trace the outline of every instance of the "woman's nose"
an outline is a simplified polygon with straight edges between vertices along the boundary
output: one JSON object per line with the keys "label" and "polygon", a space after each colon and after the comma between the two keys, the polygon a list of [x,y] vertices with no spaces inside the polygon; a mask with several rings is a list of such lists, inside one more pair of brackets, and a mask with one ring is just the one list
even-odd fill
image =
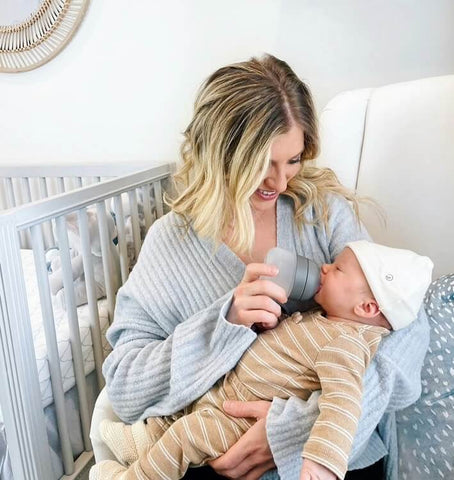
{"label": "woman's nose", "polygon": [[284,169],[273,168],[270,172],[269,177],[268,175],[266,184],[272,189],[281,192],[287,190],[287,178]]}

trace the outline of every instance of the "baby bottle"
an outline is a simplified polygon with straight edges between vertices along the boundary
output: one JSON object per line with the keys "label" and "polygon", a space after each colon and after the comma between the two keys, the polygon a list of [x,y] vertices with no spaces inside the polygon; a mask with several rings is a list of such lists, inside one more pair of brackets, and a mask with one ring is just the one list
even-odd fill
{"label": "baby bottle", "polygon": [[279,268],[279,272],[277,276],[271,277],[262,277],[274,282],[286,290],[287,297],[291,300],[302,302],[312,299],[318,289],[320,282],[320,268],[311,260],[292,252],[279,247],[274,247],[268,251],[265,259],[265,263],[274,265]]}

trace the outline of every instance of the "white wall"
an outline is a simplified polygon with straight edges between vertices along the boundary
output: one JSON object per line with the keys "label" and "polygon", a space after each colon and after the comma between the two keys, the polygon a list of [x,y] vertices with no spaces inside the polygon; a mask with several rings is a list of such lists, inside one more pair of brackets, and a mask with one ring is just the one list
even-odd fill
{"label": "white wall", "polygon": [[135,1],[127,4],[122,0],[91,0],[89,10],[73,40],[54,60],[35,70],[16,74],[0,74],[0,164],[33,163],[37,164],[70,163],[135,162],[160,163],[176,159],[182,131],[189,120],[197,87],[212,71],[222,65],[273,49],[276,43],[280,1],[270,0],[215,2],[204,0]]}
{"label": "white wall", "polygon": [[390,83],[446,74],[454,74],[454,0],[328,0],[317,1],[309,0],[282,0],[278,45],[278,51],[311,86],[319,110],[337,93],[349,89],[378,86]]}
{"label": "white wall", "polygon": [[336,93],[345,89],[377,85],[427,76],[454,73],[454,28],[454,2],[450,0],[322,0],[230,0],[226,2],[199,0],[136,1],[125,4],[123,0],[91,0],[88,12],[73,40],[54,60],[36,70],[17,74],[0,74],[0,164],[25,164],[132,162],[160,163],[177,159],[182,132],[190,118],[195,93],[202,80],[219,66],[268,51],[284,58],[311,86],[319,109]]}

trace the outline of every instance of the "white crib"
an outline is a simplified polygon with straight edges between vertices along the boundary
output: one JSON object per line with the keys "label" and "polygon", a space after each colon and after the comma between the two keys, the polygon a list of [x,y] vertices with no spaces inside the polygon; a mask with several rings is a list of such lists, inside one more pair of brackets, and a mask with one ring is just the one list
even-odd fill
{"label": "white crib", "polygon": [[[131,267],[131,250],[136,258],[146,231],[154,220],[164,214],[163,191],[169,188],[168,179],[173,169],[171,164],[137,171],[140,166],[36,167],[0,167],[0,206],[3,210],[0,215],[0,407],[6,433],[10,463],[14,480],[43,480],[84,478],[93,456],[89,435],[91,413],[95,398],[104,385],[101,369],[106,347],[103,332],[113,317],[116,291],[127,278]],[[82,308],[76,305],[67,220],[69,214],[76,215],[81,242],[83,271],[87,302]],[[45,350],[44,367],[49,370],[51,399],[44,400],[38,365],[30,312],[31,291],[36,288],[39,300]],[[89,210],[94,213],[98,225],[106,298],[100,299],[96,291],[87,215]],[[46,249],[58,245],[63,279],[65,314],[59,311],[50,289]],[[64,386],[59,331],[66,330],[75,387]],[[80,418],[82,453],[74,452],[74,427],[69,425],[68,403],[75,403]],[[55,451],[50,448],[48,407],[56,419],[57,454],[61,462],[56,468]],[[25,258],[34,264],[35,282],[31,288],[29,274],[25,275]],[[110,218],[114,218],[117,236],[113,245],[108,227]],[[81,343],[82,328],[88,332],[89,346]],[[86,326],[82,327],[80,319],[84,307]],[[91,358],[92,368],[88,365],[85,357]],[[61,316],[66,324],[60,328]],[[112,248],[118,255],[112,255]]]}

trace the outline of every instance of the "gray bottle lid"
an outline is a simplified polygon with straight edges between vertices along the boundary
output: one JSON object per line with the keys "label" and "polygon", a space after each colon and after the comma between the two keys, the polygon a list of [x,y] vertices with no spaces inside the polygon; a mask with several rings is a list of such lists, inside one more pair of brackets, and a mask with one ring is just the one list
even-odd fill
{"label": "gray bottle lid", "polygon": [[315,295],[320,283],[320,269],[314,262],[305,257],[297,255],[297,267],[295,273],[294,284],[289,296],[290,298],[301,301],[305,301],[310,299]]}
{"label": "gray bottle lid", "polygon": [[295,300],[304,301],[311,299],[315,294],[319,286],[320,280],[320,268],[312,261],[295,253],[279,247],[274,247],[266,254],[265,263],[275,265],[279,268],[279,272],[277,276],[273,277],[262,277],[272,281],[281,286],[285,291],[288,297]]}

